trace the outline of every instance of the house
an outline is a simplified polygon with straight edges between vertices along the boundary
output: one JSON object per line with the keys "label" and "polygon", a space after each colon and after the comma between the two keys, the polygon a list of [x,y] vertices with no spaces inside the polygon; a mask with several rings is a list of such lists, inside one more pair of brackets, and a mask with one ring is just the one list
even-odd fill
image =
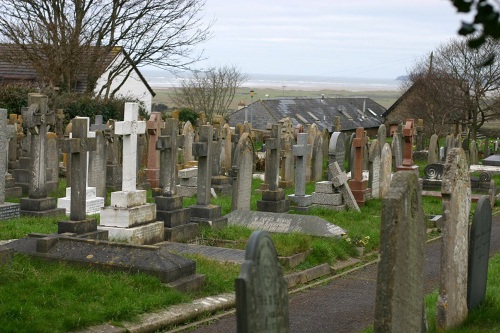
{"label": "house", "polygon": [[386,110],[384,107],[369,98],[360,97],[344,98],[327,98],[323,97],[315,98],[291,97],[280,97],[278,98],[270,98],[259,100],[241,109],[236,111],[229,116],[229,122],[230,126],[234,126],[238,123],[244,123],[246,119],[251,124],[253,129],[262,130],[266,130],[270,124],[276,123],[280,120],[286,117],[290,118],[295,126],[301,124],[305,127],[310,124],[315,123],[322,132],[325,129],[332,133],[334,129],[335,118],[340,116],[341,131],[353,131],[358,127],[364,127],[370,136],[377,132],[378,128],[384,121],[383,115]]}
{"label": "house", "polygon": [[[152,100],[155,95],[155,93],[137,67],[132,62],[128,55],[122,47],[114,47],[111,51],[105,58],[102,65],[103,70],[98,79],[94,91],[96,95],[107,82],[107,78],[114,68],[124,60],[132,67],[132,71],[118,90],[116,96],[130,97],[138,100],[143,103],[148,113],[151,113]],[[13,45],[9,44],[0,44],[0,85],[7,83],[18,82],[29,82],[34,83],[38,82],[38,75],[34,68],[28,64],[19,64],[6,61],[1,55],[11,51]],[[87,84],[85,75],[80,75],[75,84],[75,92],[86,92]],[[115,78],[112,82],[111,89],[117,88],[125,76],[125,72]]]}

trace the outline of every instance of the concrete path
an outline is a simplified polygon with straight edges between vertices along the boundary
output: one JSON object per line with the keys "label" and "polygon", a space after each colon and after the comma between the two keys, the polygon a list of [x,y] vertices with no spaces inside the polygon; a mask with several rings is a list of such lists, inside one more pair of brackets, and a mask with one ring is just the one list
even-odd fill
{"label": "concrete path", "polygon": [[[377,265],[375,264],[359,270],[354,273],[333,280],[327,284],[292,295],[289,300],[290,324],[292,332],[312,332],[316,333],[329,332],[358,332],[373,323],[375,302]],[[430,293],[438,287],[439,280],[440,240],[427,244],[425,264],[425,285],[426,293]],[[202,326],[190,332],[216,333],[225,332],[235,332],[236,325],[235,316],[231,315],[214,321],[209,326]],[[500,251],[500,217],[496,216],[493,219],[490,256]]]}

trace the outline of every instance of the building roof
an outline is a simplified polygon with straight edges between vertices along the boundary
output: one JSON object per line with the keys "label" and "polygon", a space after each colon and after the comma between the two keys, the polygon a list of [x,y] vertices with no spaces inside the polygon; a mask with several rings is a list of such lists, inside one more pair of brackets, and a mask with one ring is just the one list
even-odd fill
{"label": "building roof", "polygon": [[[35,69],[28,63],[21,64],[8,61],[9,57],[8,55],[15,51],[16,47],[12,44],[0,44],[0,83],[15,82],[21,81],[28,82],[36,82],[38,78],[38,75]],[[104,59],[102,65],[102,71],[101,75],[105,73],[108,68],[110,67],[120,54],[123,54],[136,72],[152,95],[155,96],[154,92],[137,67],[134,65],[129,56],[122,47],[118,46],[112,49]],[[86,75],[82,74],[78,76],[75,88],[76,92],[85,92],[87,85],[87,79]]]}
{"label": "building roof", "polygon": [[339,115],[342,130],[353,130],[358,127],[369,128],[378,128],[384,121],[383,115],[386,110],[384,107],[369,98],[354,97],[350,98],[323,98],[282,97],[259,100],[235,112],[230,115],[229,124],[234,127],[237,123],[244,123],[245,119],[245,113],[247,113],[247,120],[252,123],[252,128],[261,130],[265,130],[269,124],[276,123],[283,118],[289,117],[295,125],[300,124],[304,126],[315,123],[320,130],[327,129],[332,133],[332,128],[335,122],[335,117]]}

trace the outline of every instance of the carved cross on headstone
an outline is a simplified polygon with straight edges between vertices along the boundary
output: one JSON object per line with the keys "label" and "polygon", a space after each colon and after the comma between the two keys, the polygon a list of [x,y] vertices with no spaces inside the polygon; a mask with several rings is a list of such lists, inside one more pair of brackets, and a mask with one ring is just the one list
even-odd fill
{"label": "carved cross on headstone", "polygon": [[306,174],[306,159],[311,153],[311,145],[307,143],[307,133],[299,133],[297,136],[297,145],[292,146],[292,151],[293,155],[297,157],[296,165],[295,190],[295,196],[305,196]]}
{"label": "carved cross on headstone", "polygon": [[88,118],[77,118],[72,119],[72,137],[64,140],[62,147],[63,152],[71,155],[71,193],[70,216],[70,220],[75,221],[81,221],[86,219],[86,190],[87,184],[88,152],[96,150],[96,138],[88,138]]}
{"label": "carved cross on headstone", "polygon": [[353,140],[352,147],[355,148],[354,161],[353,180],[362,181],[363,158],[365,145],[367,144],[367,138],[365,135],[364,129],[361,127],[356,128],[356,136]]}
{"label": "carved cross on headstone", "polygon": [[178,148],[182,147],[184,136],[178,134],[178,121],[172,117],[166,120],[165,129],[161,129],[161,134],[156,142],[156,149],[160,151],[160,168],[159,185],[162,191],[162,195],[171,197],[176,195],[177,152]]}
{"label": "carved cross on headstone", "polygon": [[105,123],[103,123],[103,116],[101,115],[95,115],[95,117],[94,124],[90,125],[90,130],[93,131],[104,131],[108,128],[107,127]]}
{"label": "carved cross on headstone", "polygon": [[267,175],[267,179],[269,183],[269,191],[278,191],[278,186],[279,168],[281,149],[281,141],[280,137],[281,133],[281,129],[279,124],[273,124],[271,131],[271,137],[266,140],[266,154],[269,154],[269,157],[266,162],[267,162],[265,171]]}
{"label": "carved cross on headstone", "polygon": [[46,197],[46,165],[45,158],[47,126],[54,124],[55,120],[54,112],[48,110],[48,100],[47,96],[39,94],[28,94],[28,100],[29,108],[22,108],[23,126],[27,128],[31,134],[30,154],[31,156],[30,167],[29,190],[29,197],[34,199]]}
{"label": "carved cross on headstone", "polygon": [[124,121],[119,121],[115,122],[114,134],[123,135],[123,161],[122,190],[123,192],[132,191],[136,191],[137,163],[137,134],[144,134],[146,129],[146,125],[145,121],[138,121],[139,103],[125,103]]}
{"label": "carved cross on headstone", "polygon": [[197,189],[197,204],[206,206],[210,204],[211,186],[211,170],[210,155],[212,146],[213,130],[211,125],[201,125],[199,128],[199,141],[193,144],[192,148],[193,156],[198,157],[198,166]]}
{"label": "carved cross on headstone", "polygon": [[347,183],[347,176],[344,171],[342,171],[340,167],[336,161],[332,162],[334,163],[329,164],[329,170],[332,175],[332,182],[335,187],[340,189],[344,201],[346,205],[350,208],[360,212],[360,209]]}
{"label": "carved cross on headstone", "polygon": [[412,119],[407,119],[403,131],[404,145],[403,152],[403,154],[404,152],[402,165],[405,166],[412,166],[413,164],[413,140],[414,124],[414,120]]}

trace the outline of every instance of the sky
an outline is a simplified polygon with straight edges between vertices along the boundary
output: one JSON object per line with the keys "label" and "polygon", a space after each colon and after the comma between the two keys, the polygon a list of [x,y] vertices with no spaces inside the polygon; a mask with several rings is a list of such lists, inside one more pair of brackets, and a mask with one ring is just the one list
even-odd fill
{"label": "sky", "polygon": [[453,38],[459,38],[457,31],[464,16],[457,13],[450,0],[251,0],[206,0],[204,21],[215,20],[212,30],[212,38],[203,44],[205,61],[199,63],[198,67],[233,65],[245,73],[300,75],[394,79],[399,76],[407,74],[417,60],[424,58],[435,48]]}

